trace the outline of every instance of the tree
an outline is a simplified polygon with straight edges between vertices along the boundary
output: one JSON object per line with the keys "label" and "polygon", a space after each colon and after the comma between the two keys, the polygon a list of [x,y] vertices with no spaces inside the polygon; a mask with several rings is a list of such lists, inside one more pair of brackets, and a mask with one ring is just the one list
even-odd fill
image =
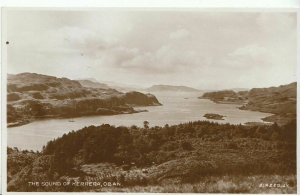
{"label": "tree", "polygon": [[145,129],[149,129],[149,122],[147,121],[145,121],[143,122],[144,126]]}
{"label": "tree", "polygon": [[192,145],[188,142],[184,141],[181,145],[184,150],[193,150],[193,149]]}

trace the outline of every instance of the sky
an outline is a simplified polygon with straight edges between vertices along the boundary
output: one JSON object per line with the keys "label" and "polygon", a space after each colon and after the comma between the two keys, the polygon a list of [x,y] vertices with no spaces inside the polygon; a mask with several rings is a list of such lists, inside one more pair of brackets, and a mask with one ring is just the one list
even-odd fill
{"label": "sky", "polygon": [[32,72],[73,79],[94,78],[100,81],[110,81],[130,85],[146,87],[156,84],[184,85],[200,89],[213,89],[246,88],[276,86],[296,81],[297,47],[296,30],[297,18],[295,13],[273,12],[218,12],[195,10],[151,10],[135,9],[124,9],[105,9],[80,11],[18,10],[10,9],[7,13],[7,38],[9,42],[7,46],[7,67],[8,73],[15,74],[23,72]]}

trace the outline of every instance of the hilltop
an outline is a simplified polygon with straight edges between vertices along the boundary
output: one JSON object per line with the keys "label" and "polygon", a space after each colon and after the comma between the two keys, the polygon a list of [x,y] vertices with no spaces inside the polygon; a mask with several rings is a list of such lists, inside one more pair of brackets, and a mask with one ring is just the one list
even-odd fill
{"label": "hilltop", "polygon": [[93,78],[86,78],[88,79],[84,79],[76,80],[84,87],[95,88],[110,89],[108,88],[114,89],[116,90],[124,93],[134,91],[144,91],[141,87],[128,85],[116,82],[108,81],[104,81],[100,82]]}
{"label": "hilltop", "polygon": [[112,88],[107,85],[107,84],[96,82],[98,81],[92,81],[88,79],[84,79],[86,80],[77,80],[83,87],[94,88],[98,88],[107,89]]}
{"label": "hilltop", "polygon": [[44,118],[67,117],[77,117],[89,115],[107,115],[127,113],[135,113],[134,106],[148,106],[161,105],[155,96],[151,94],[145,94],[133,91],[131,92],[123,93],[111,88],[101,88],[85,87],[78,81],[65,78],[59,78],[52,76],[44,75],[33,73],[23,73],[15,75],[8,75],[7,92],[7,118],[8,126],[22,125],[36,119]]}

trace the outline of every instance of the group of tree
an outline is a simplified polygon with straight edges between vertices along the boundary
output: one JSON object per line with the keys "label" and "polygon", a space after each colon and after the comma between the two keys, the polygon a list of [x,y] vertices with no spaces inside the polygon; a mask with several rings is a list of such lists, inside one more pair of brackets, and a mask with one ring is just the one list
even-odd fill
{"label": "group of tree", "polygon": [[[65,172],[71,168],[82,164],[107,162],[119,165],[133,163],[137,166],[147,166],[154,162],[159,164],[159,155],[161,150],[171,150],[180,147],[184,150],[193,150],[192,145],[184,138],[196,138],[200,141],[216,141],[231,140],[237,138],[259,139],[276,142],[286,142],[294,147],[296,142],[296,122],[294,121],[286,125],[281,127],[276,124],[268,126],[247,126],[241,125],[221,124],[205,121],[199,121],[170,126],[166,125],[163,127],[154,126],[149,128],[149,122],[145,121],[143,129],[136,126],[128,127],[121,126],[117,127],[106,124],[99,126],[89,126],[77,131],[72,131],[55,140],[50,141],[43,149],[42,153],[45,155],[54,155],[53,171],[61,172]],[[173,144],[176,144],[171,147],[167,147]]]}

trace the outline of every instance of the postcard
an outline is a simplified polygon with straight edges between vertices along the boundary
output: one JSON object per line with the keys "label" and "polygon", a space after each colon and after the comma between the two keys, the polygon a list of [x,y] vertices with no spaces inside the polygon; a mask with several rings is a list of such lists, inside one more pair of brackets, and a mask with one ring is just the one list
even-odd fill
{"label": "postcard", "polygon": [[3,54],[5,58],[3,73],[6,113],[5,126],[7,151],[3,163],[6,167],[3,174],[6,192],[141,192],[180,193],[297,193],[296,127],[297,81],[296,75],[297,63],[297,12],[293,10],[276,10],[251,9],[219,10],[188,8],[124,8],[79,9],[5,8],[3,18]]}

